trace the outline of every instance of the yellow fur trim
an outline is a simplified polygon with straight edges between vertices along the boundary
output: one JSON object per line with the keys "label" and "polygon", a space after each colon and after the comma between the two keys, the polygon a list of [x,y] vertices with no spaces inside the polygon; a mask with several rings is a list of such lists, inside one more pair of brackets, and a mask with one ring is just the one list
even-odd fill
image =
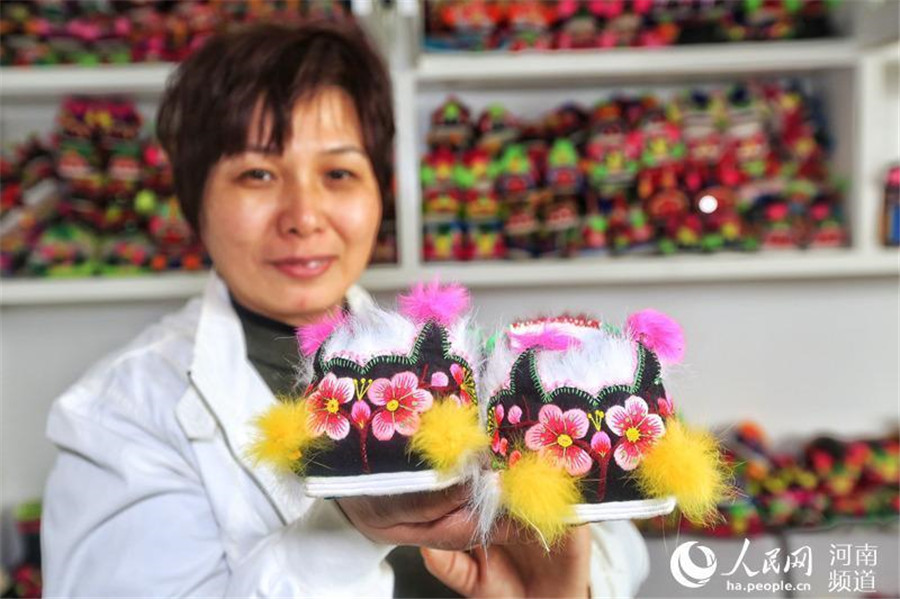
{"label": "yellow fur trim", "polygon": [[728,495],[730,474],[722,460],[718,443],[710,433],[702,430],[692,430],[674,417],[665,422],[666,429],[665,434],[644,456],[640,465],[635,472],[636,479],[642,492],[651,497],[675,496],[680,510],[691,522],[703,526],[711,525],[717,517],[716,505]]}
{"label": "yellow fur trim", "polygon": [[298,472],[302,470],[308,453],[315,446],[323,444],[325,441],[316,437],[309,428],[308,423],[309,412],[306,401],[285,399],[277,402],[264,413],[255,419],[256,437],[248,452],[250,457],[257,463],[265,463],[279,470]]}
{"label": "yellow fur trim", "polygon": [[444,474],[451,473],[466,462],[469,457],[487,449],[490,444],[490,438],[480,424],[477,405],[472,404],[464,406],[451,399],[435,400],[430,410],[421,415],[419,428],[411,438],[410,449],[424,457],[430,467]]}
{"label": "yellow fur trim", "polygon": [[501,499],[502,503],[511,516],[533,528],[540,536],[547,548],[564,535],[567,528],[567,522],[574,514],[574,506],[581,502],[577,479],[569,474],[549,457],[537,452],[525,451],[517,461],[501,474]]}

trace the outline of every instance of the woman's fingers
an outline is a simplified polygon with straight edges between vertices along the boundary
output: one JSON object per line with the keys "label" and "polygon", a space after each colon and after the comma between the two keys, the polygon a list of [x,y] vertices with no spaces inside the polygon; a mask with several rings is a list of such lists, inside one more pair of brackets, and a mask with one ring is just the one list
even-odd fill
{"label": "woman's fingers", "polygon": [[478,597],[483,599],[498,598],[523,597],[528,594],[524,579],[504,548],[497,546],[484,547],[479,545],[470,552],[421,549],[426,567],[433,575],[450,588],[467,597]]}
{"label": "woman's fingers", "polygon": [[393,496],[387,499],[393,504],[392,508],[395,514],[399,514],[402,522],[407,524],[428,523],[441,519],[467,505],[471,491],[467,486],[458,485],[439,491]]}
{"label": "woman's fingers", "polygon": [[467,549],[475,543],[476,537],[477,517],[465,506],[435,521],[424,523],[398,525],[388,530],[393,539],[394,544],[414,545],[447,550],[456,550]]}
{"label": "woman's fingers", "polygon": [[463,486],[456,486],[440,491],[392,496],[343,498],[338,500],[338,504],[355,527],[370,539],[388,544],[425,546],[446,549],[464,549],[473,545],[478,520],[470,509],[468,503],[469,490]]}
{"label": "woman's fingers", "polygon": [[490,537],[490,543],[497,545],[515,545],[535,543],[539,542],[539,538],[532,529],[526,527],[507,517],[501,516],[494,524],[491,530]]}
{"label": "woman's fingers", "polygon": [[435,549],[420,548],[421,553],[426,567],[429,572],[444,584],[458,593],[467,597],[473,596],[478,589],[479,565],[475,559],[464,551],[450,551]]}
{"label": "woman's fingers", "polygon": [[382,529],[388,528],[401,524],[412,524],[433,522],[459,509],[467,503],[469,491],[465,486],[457,485],[446,489],[432,492],[404,494],[389,496],[365,496],[341,498],[338,502],[344,511],[364,520],[371,528]]}

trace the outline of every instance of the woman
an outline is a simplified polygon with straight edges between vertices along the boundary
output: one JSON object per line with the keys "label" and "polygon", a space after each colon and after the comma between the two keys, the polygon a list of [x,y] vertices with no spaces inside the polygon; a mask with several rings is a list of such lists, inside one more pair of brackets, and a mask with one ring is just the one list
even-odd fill
{"label": "woman", "polygon": [[465,595],[599,596],[633,594],[647,571],[647,554],[634,528],[626,522],[577,530],[550,556],[532,540],[508,527],[498,530],[494,547],[467,552],[475,528],[461,487],[437,493],[334,501],[310,500],[246,460],[250,420],[292,387],[293,328],[341,306],[354,311],[372,300],[355,283],[367,265],[388,191],[394,131],[389,76],[360,32],[348,25],[318,25],[299,27],[261,26],[214,38],[181,66],[165,92],[158,119],[158,134],[173,163],[176,190],[184,212],[207,246],[215,267],[203,296],[143,332],[133,343],[99,363],[55,403],[48,421],[48,435],[61,451],[46,488],[43,546],[46,596],[391,596],[394,585],[385,557],[394,545],[421,546],[427,567],[448,586]]}

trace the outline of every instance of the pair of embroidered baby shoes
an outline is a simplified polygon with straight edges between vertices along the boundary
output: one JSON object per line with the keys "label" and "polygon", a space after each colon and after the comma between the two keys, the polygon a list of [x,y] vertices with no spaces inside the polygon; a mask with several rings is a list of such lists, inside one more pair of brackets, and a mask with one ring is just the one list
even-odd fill
{"label": "pair of embroidered baby shoes", "polygon": [[682,360],[684,343],[680,326],[665,315],[649,310],[630,315],[622,331],[591,318],[566,316],[519,321],[498,332],[484,344],[472,317],[468,292],[461,285],[418,284],[398,299],[399,310],[389,311],[376,307],[352,314],[343,313],[297,331],[310,382],[300,398],[285,399],[257,419],[258,439],[250,451],[258,460],[304,479],[308,496],[387,495],[440,489],[470,479],[484,529],[502,512],[535,529],[548,542],[559,536],[568,524],[603,520],[643,518],[672,512],[677,502],[685,515],[698,522],[707,518],[726,489],[717,446],[711,435],[686,428],[676,416],[662,379],[666,367]]}

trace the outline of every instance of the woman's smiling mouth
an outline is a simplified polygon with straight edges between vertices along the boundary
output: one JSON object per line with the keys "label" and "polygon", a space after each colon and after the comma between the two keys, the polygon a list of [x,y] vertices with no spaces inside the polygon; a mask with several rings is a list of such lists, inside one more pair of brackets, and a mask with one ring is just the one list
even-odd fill
{"label": "woman's smiling mouth", "polygon": [[317,277],[326,272],[336,259],[334,256],[308,256],[304,257],[290,257],[277,259],[270,262],[278,271],[287,276],[297,279],[309,279]]}

